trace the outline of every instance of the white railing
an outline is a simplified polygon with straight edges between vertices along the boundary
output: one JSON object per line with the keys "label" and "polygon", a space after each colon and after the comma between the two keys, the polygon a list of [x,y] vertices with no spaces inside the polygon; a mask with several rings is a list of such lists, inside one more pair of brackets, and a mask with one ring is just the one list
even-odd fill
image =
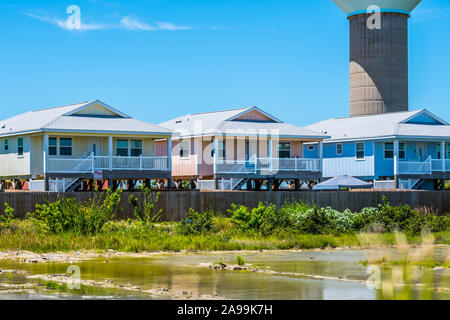
{"label": "white railing", "polygon": [[66,188],[64,179],[60,180],[49,180],[49,191],[52,192],[65,192]]}
{"label": "white railing", "polygon": [[442,171],[443,167],[443,163],[442,160],[432,160],[432,171],[434,172],[438,171]]}
{"label": "white railing", "polygon": [[200,190],[214,190],[215,188],[215,181],[213,180],[198,180],[197,183],[197,188]]}
{"label": "white railing", "polygon": [[224,173],[233,174],[237,173],[256,174],[257,166],[257,161],[256,159],[254,160],[218,160],[216,164],[216,173]]}
{"label": "white railing", "polygon": [[86,159],[49,158],[48,161],[47,173],[89,173],[95,170],[125,170],[148,171],[153,170],[168,171],[168,157],[146,157],[142,156],[138,157],[122,157],[92,156]]}
{"label": "white railing", "polygon": [[405,190],[412,190],[417,184],[420,180],[421,179],[410,179],[402,180],[404,179],[399,179],[398,184],[398,189]]}
{"label": "white railing", "polygon": [[423,162],[416,162],[400,161],[398,164],[398,170],[399,174],[421,175],[431,175],[433,170],[432,169],[433,162],[431,160],[431,156],[427,161]]}
{"label": "white railing", "polygon": [[164,171],[168,170],[168,161],[167,157],[146,157],[140,156],[142,157],[112,157],[112,170],[134,170],[138,171],[147,170],[145,171],[152,170],[159,170]]}
{"label": "white railing", "polygon": [[91,172],[93,168],[93,163],[92,159],[76,159],[54,158],[49,158],[48,163],[47,172],[52,173],[82,173]]}
{"label": "white railing", "polygon": [[45,181],[43,180],[30,180],[29,183],[29,190],[32,191],[45,191]]}
{"label": "white railing", "polygon": [[226,173],[230,174],[234,173],[245,174],[256,174],[260,171],[266,171],[273,174],[279,172],[321,172],[321,160],[319,159],[284,158],[255,158],[246,161],[244,160],[218,160],[216,166],[216,173]]}
{"label": "white railing", "polygon": [[382,180],[378,181],[374,181],[374,189],[377,190],[390,190],[395,189],[395,181],[393,180]]}

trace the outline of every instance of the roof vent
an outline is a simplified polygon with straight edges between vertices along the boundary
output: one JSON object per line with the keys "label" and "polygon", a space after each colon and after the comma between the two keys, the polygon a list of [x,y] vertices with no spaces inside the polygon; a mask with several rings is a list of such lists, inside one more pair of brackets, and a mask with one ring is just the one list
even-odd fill
{"label": "roof vent", "polygon": [[175,122],[178,124],[182,123],[182,121],[180,120]]}
{"label": "roof vent", "polygon": [[6,125],[7,124],[3,124],[2,127],[2,129],[5,129]]}

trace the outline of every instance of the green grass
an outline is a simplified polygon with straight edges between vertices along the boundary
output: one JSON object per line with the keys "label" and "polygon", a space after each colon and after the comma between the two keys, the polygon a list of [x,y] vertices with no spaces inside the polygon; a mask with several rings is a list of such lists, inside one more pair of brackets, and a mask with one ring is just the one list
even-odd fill
{"label": "green grass", "polygon": [[[81,250],[103,250],[111,249],[123,252],[186,251],[194,252],[199,251],[228,251],[251,250],[279,250],[302,249],[348,247],[387,246],[395,244],[395,236],[391,234],[380,234],[375,242],[366,243],[363,238],[355,234],[346,234],[338,236],[332,235],[320,235],[298,234],[290,232],[280,233],[266,237],[232,228],[225,220],[220,220],[221,227],[214,225],[212,232],[196,235],[183,235],[175,233],[177,223],[166,223],[153,227],[143,227],[136,223],[120,222],[113,222],[114,226],[96,235],[84,235],[68,232],[57,234],[41,232],[30,220],[20,221],[14,220],[11,229],[5,229],[0,232],[0,251],[17,250],[23,250],[35,252],[65,252]],[[436,244],[450,244],[450,231],[435,233]],[[421,240],[420,236],[408,237],[409,244],[419,244]]]}

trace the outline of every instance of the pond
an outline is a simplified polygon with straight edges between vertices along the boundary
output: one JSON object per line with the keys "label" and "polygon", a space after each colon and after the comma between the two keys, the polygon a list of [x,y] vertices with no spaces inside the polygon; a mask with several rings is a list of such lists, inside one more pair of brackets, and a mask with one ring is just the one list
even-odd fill
{"label": "pond", "polygon": [[[380,267],[380,278],[384,284],[390,283],[391,295],[386,295],[385,289],[369,288],[367,281],[369,275],[366,261],[372,252],[368,250],[323,250],[317,251],[257,252],[233,253],[161,254],[142,257],[123,256],[104,258],[97,258],[73,263],[80,268],[82,285],[91,284],[98,289],[78,294],[76,290],[59,292],[57,288],[43,284],[42,279],[59,281],[61,275],[65,275],[70,264],[58,262],[32,263],[22,263],[10,260],[0,260],[0,298],[5,299],[252,299],[360,299],[365,300],[402,298],[413,299],[450,299],[450,272],[448,268],[438,267],[406,269],[415,276],[403,275],[404,282],[398,280],[398,274],[402,267],[388,266]],[[208,264],[222,262],[229,265],[236,264],[237,255],[241,255],[245,263],[257,268],[259,272],[222,270],[209,268]],[[449,247],[436,247],[433,254],[434,260],[443,261],[448,258]],[[383,249],[384,254],[391,257],[399,255],[399,249]]]}

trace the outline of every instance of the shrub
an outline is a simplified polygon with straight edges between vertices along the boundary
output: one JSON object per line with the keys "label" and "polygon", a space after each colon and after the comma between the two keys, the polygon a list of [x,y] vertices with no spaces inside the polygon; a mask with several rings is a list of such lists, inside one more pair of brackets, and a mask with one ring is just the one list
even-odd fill
{"label": "shrub", "polygon": [[274,230],[283,226],[289,227],[286,222],[288,215],[277,210],[275,205],[269,205],[267,206],[260,202],[258,206],[250,211],[247,207],[243,206],[238,207],[232,203],[232,209],[228,211],[232,216],[232,221],[243,230],[248,231],[259,231],[264,236],[270,235]]}
{"label": "shrub", "polygon": [[41,230],[57,234],[69,231],[82,234],[96,234],[100,232],[104,224],[114,218],[114,210],[119,206],[121,195],[121,191],[113,192],[108,191],[106,194],[96,193],[95,197],[84,203],[80,203],[76,199],[68,198],[63,198],[55,202],[42,205],[36,205],[36,211],[29,216]]}
{"label": "shrub", "polygon": [[157,211],[155,210],[155,206],[158,201],[160,196],[160,191],[156,195],[148,188],[143,188],[144,196],[144,201],[142,209],[138,202],[138,198],[134,195],[130,195],[129,200],[130,203],[133,207],[134,214],[135,218],[147,225],[155,223],[160,221],[160,218],[164,210],[161,209]]}
{"label": "shrub", "polygon": [[193,235],[205,233],[211,231],[213,223],[213,215],[211,211],[208,211],[203,213],[199,213],[194,210],[190,208],[185,218],[177,228],[177,232],[183,235]]}
{"label": "shrub", "polygon": [[246,263],[245,262],[244,258],[240,255],[238,255],[236,260],[237,264],[237,265],[242,266]]}
{"label": "shrub", "polygon": [[5,203],[4,206],[5,206],[4,215],[0,215],[0,222],[5,229],[7,229],[11,228],[12,222],[14,215],[15,210],[7,203]]}

